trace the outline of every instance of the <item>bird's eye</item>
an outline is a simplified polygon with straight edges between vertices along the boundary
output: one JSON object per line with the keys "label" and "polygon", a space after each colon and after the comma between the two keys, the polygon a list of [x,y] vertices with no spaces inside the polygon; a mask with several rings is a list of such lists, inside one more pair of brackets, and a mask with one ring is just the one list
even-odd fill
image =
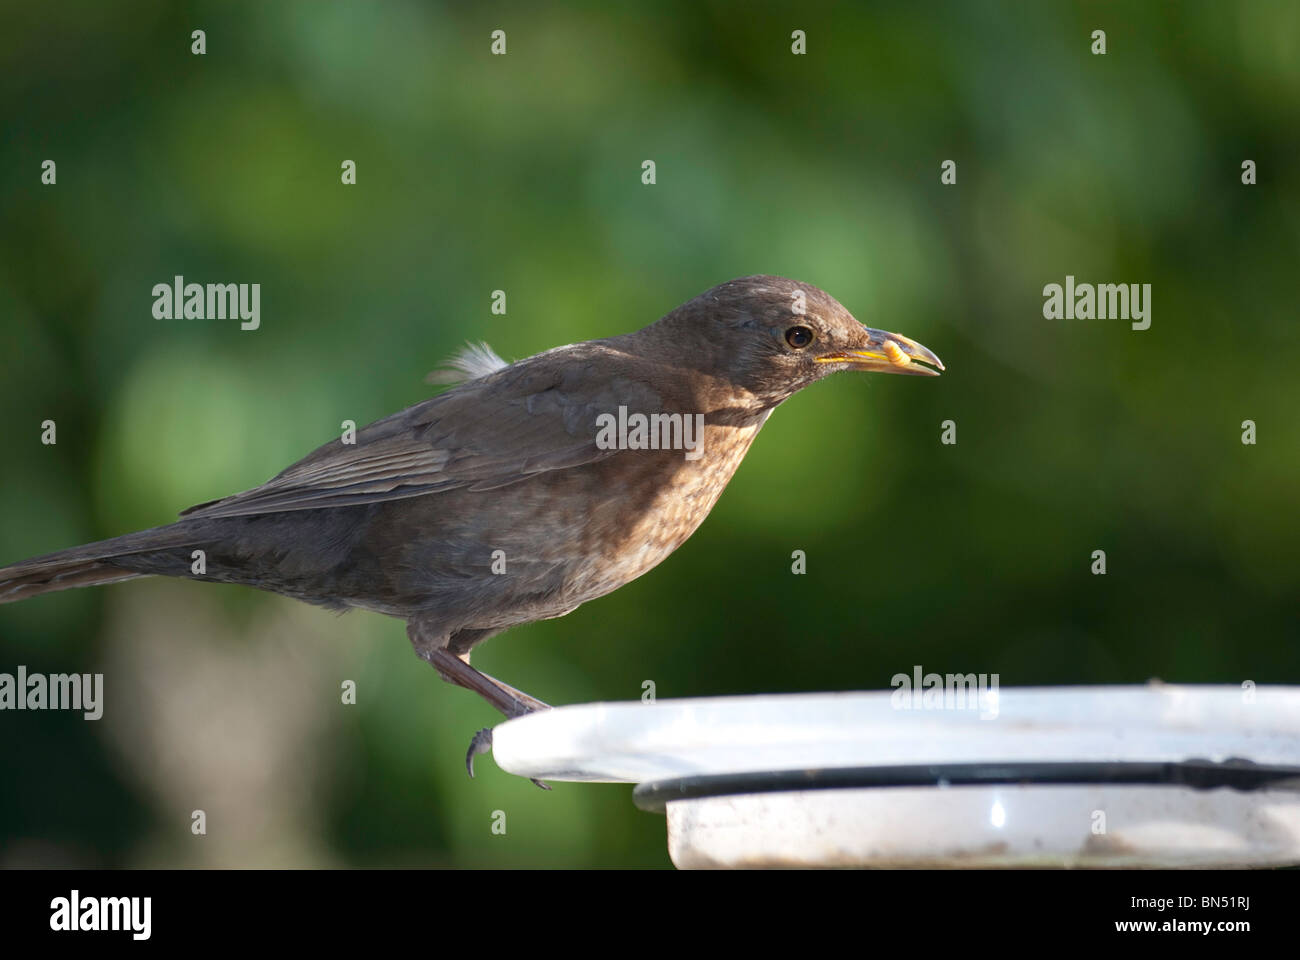
{"label": "bird's eye", "polygon": [[814,333],[810,328],[801,325],[789,328],[785,334],[786,341],[792,348],[799,349],[805,347],[813,341],[814,337]]}

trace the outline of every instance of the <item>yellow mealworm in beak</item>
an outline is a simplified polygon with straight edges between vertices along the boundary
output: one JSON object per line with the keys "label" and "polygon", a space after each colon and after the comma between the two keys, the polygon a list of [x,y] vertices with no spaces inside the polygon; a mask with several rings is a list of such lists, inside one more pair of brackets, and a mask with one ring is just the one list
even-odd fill
{"label": "yellow mealworm in beak", "polygon": [[910,364],[911,360],[894,341],[885,341],[883,345],[883,349],[890,362],[897,366],[906,366]]}

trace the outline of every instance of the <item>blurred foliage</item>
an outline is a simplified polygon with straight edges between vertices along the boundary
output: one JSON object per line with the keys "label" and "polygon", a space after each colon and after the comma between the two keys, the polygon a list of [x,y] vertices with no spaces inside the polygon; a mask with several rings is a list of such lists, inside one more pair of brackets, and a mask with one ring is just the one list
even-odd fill
{"label": "blurred foliage", "polygon": [[[662,697],[882,687],[910,667],[1000,673],[1003,684],[1300,681],[1300,474],[1295,273],[1300,257],[1300,6],[1288,0],[1113,5],[1097,2],[777,5],[686,2],[468,5],[413,2],[4,3],[0,5],[0,412],[0,562],[166,522],[182,507],[259,483],[354,420],[363,424],[427,396],[421,377],[467,339],[485,339],[509,358],[638,327],[719,281],[759,271],[792,276],[828,289],[864,322],[919,338],[949,365],[941,380],[842,376],[799,395],[775,414],[711,518],[673,558],[639,581],[562,619],[516,629],[476,652],[476,665],[554,703],[636,698],[649,677]],[[396,620],[305,610],[298,620],[328,654],[305,824],[311,854],[266,854],[258,864],[665,865],[663,820],[633,810],[628,787],[560,785],[548,795],[483,763],[478,781],[464,778],[462,747],[493,714],[416,661]],[[0,716],[0,863],[205,863],[148,770],[79,716]],[[180,636],[251,637],[293,602],[240,589],[143,581],[0,608],[0,670],[103,670],[139,609],[178,609],[165,628]],[[263,328],[243,334],[233,322],[153,319],[151,287],[178,274],[199,282],[260,282]],[[1152,328],[1134,333],[1124,321],[1045,321],[1041,288],[1065,278],[1153,284]],[[336,709],[338,668],[360,681],[359,706]],[[265,723],[287,725],[298,696],[265,703]],[[491,810],[509,810],[508,836],[489,834]],[[508,56],[489,56],[489,33],[507,30]],[[1107,550],[1109,575],[1089,575],[1090,552]],[[39,423],[57,420],[58,446],[40,446]],[[958,422],[958,445],[939,444],[940,421]],[[40,185],[42,160],[57,160],[58,186]],[[1108,55],[1090,55],[1090,32],[1107,30]],[[807,576],[790,575],[791,550],[808,552]],[[939,185],[944,159],[958,161],[958,185]],[[790,55],[793,28],[807,31],[808,55]],[[508,292],[507,315],[489,313],[491,290]],[[1240,443],[1242,420],[1258,422],[1258,445]],[[1240,184],[1245,158],[1258,163],[1258,186]],[[642,160],[657,161],[658,184],[640,184]],[[342,160],[357,162],[357,185],[340,185]],[[206,30],[207,55],[189,53],[194,28]]]}

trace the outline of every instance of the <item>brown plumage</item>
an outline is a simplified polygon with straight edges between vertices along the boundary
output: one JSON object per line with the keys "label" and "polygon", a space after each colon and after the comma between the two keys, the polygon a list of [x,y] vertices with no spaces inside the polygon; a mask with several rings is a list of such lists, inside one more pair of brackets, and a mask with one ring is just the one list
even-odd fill
{"label": "brown plumage", "polygon": [[[358,607],[404,618],[416,650],[451,681],[476,690],[510,717],[545,705],[468,667],[471,647],[510,626],[562,615],[648,571],[675,550],[707,516],[772,410],[798,390],[838,369],[933,375],[938,357],[907,338],[862,326],[834,298],[814,287],[778,277],[758,276],[722,283],[635,333],[565,346],[507,365],[483,348],[456,361],[466,379],[447,391],[359,430],[354,444],[329,442],[259,487],[189,509],[173,524],[28,560],[0,570],[0,603],[67,588],[155,574],[240,583],[338,609]],[[630,414],[702,415],[703,437],[696,460],[683,449],[618,449],[601,443],[602,416],[617,418],[621,406]],[[191,574],[192,550],[206,551],[206,574]]]}

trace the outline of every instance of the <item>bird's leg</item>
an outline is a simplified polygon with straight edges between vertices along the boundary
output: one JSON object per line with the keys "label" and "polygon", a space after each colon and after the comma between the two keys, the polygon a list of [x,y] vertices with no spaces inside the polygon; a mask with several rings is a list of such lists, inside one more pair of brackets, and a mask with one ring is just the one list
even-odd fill
{"label": "bird's leg", "polygon": [[[457,656],[437,642],[430,643],[427,634],[414,623],[410,623],[407,630],[417,654],[436,669],[442,679],[476,693],[510,719],[549,708],[549,705],[518,690],[470,666],[468,650]],[[466,755],[466,767],[470,777],[474,777],[473,762],[475,756],[489,752],[492,747],[492,728],[483,728],[474,735]],[[533,778],[532,783],[548,791],[550,786]]]}
{"label": "bird's leg", "polygon": [[[470,667],[476,673],[483,679],[496,686],[508,698],[513,698],[514,702],[524,706],[524,712],[516,715],[520,716],[533,712],[550,709],[549,705],[489,675]],[[470,777],[474,777],[473,761],[474,757],[491,751],[493,742],[493,728],[483,728],[477,732],[471,741],[466,757],[467,770]],[[550,786],[544,782],[530,777],[532,783],[545,790],[551,790]],[[508,718],[513,719],[515,715],[507,713]],[[464,656],[468,660],[468,651]]]}
{"label": "bird's leg", "polygon": [[[426,653],[420,650],[420,655],[435,668],[443,679],[476,692],[510,719],[546,709],[550,709],[549,705],[475,669],[467,662],[469,651],[459,657],[441,647]],[[474,757],[491,751],[493,735],[492,728],[483,728],[474,735],[466,755],[466,765],[469,776],[474,777],[473,761]],[[530,781],[542,789],[550,790],[550,786],[534,778]]]}
{"label": "bird's leg", "polygon": [[540,710],[549,709],[549,705],[518,690],[472,667],[468,662],[468,652],[458,657],[444,648],[436,648],[429,650],[417,648],[419,655],[433,666],[444,680],[475,692],[510,720]]}

